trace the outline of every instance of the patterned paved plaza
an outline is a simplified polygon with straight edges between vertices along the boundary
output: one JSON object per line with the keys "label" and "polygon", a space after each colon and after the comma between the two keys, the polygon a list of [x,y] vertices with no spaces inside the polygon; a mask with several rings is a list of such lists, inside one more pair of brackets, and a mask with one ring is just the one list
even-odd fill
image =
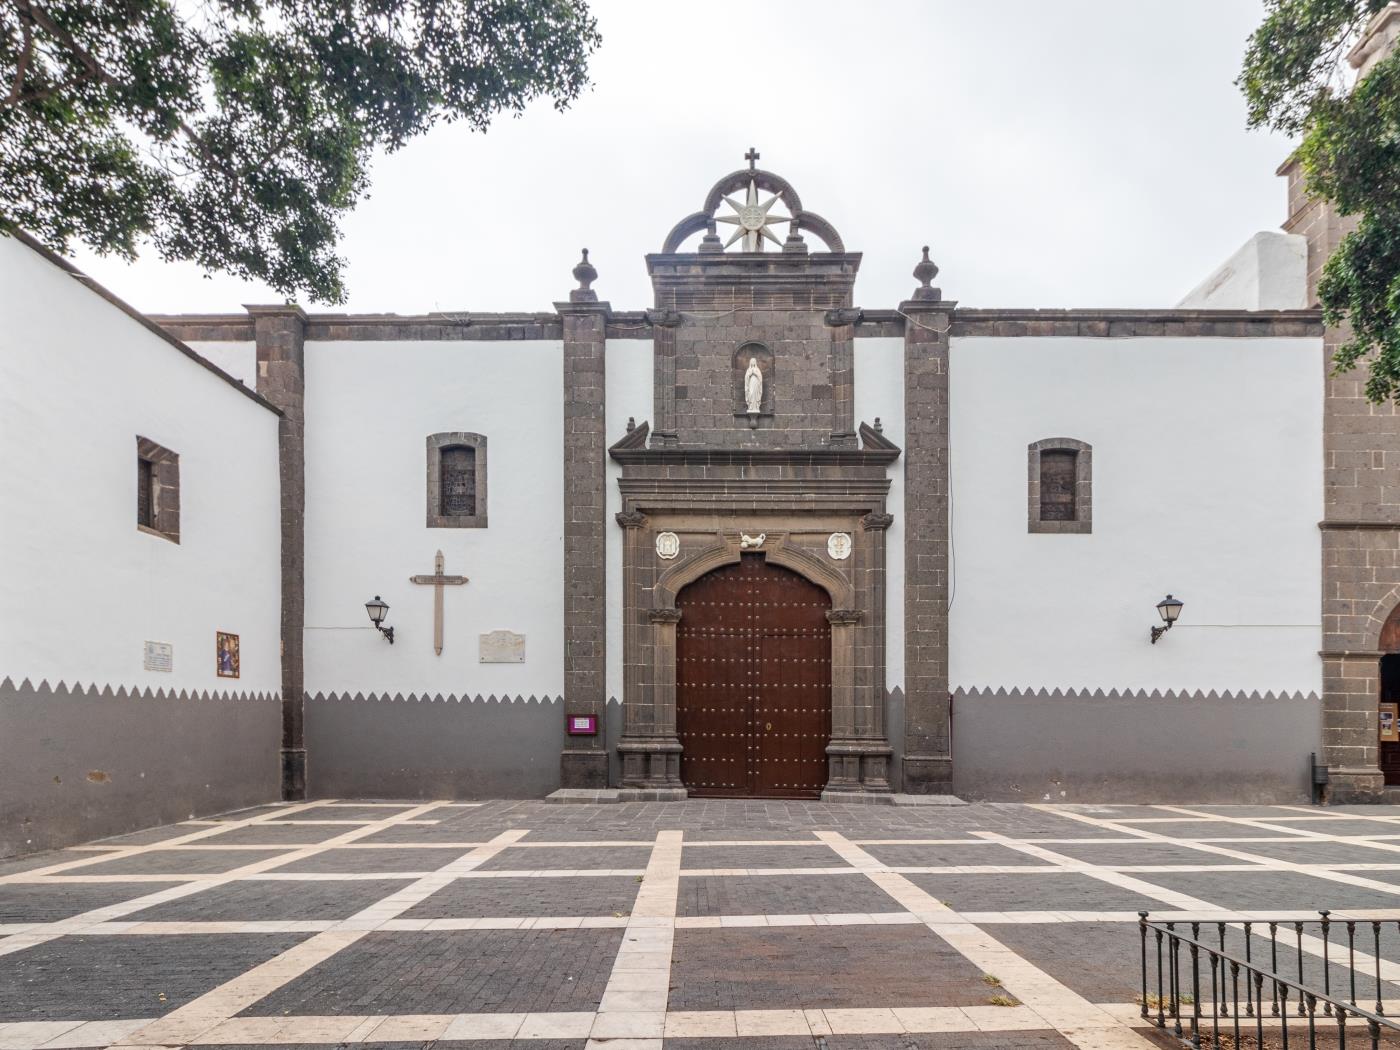
{"label": "patterned paved plaza", "polygon": [[[897,808],[769,802],[550,806],[535,802],[415,803],[324,802],[272,806],[153,830],[0,866],[0,1050],[35,1048],[319,1046],[645,1050],[1057,1047],[1124,1048],[1164,1045],[1139,1027],[1138,910],[1162,919],[1249,913],[1312,918],[1324,906],[1339,920],[1400,914],[1400,808],[977,805]],[[1400,934],[1381,944],[1383,992],[1400,994]]]}

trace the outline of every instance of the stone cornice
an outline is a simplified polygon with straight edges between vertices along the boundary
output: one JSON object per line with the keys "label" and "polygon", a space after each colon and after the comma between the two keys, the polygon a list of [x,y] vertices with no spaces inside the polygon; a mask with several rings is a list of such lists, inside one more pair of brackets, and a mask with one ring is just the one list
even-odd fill
{"label": "stone cornice", "polygon": [[[905,325],[904,313],[941,313],[951,315],[951,335],[966,338],[991,337],[1314,337],[1323,334],[1320,310],[1266,311],[1103,309],[974,309],[958,307],[955,301],[910,301],[895,309],[863,309],[855,338],[899,336]],[[562,320],[560,312],[466,312],[437,312],[419,315],[306,313],[306,341],[500,341],[561,340]],[[168,339],[191,341],[253,341],[253,319],[246,314],[140,315]],[[651,339],[657,323],[675,323],[659,311],[611,311],[605,303],[562,303],[565,312],[607,310],[607,338]],[[256,309],[294,310],[291,306]]]}
{"label": "stone cornice", "polygon": [[651,448],[619,448],[615,446],[608,451],[613,459],[621,464],[662,466],[671,465],[741,466],[748,465],[818,466],[882,466],[898,459],[901,451],[897,448],[837,449],[730,449],[673,447]]}

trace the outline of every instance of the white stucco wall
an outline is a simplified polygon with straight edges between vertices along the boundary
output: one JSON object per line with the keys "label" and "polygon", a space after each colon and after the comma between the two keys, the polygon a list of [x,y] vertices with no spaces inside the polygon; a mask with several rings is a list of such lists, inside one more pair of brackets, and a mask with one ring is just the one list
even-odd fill
{"label": "white stucco wall", "polygon": [[[277,417],[17,240],[0,237],[0,448],[0,490],[6,494],[0,521],[0,571],[5,599],[0,605],[0,675],[39,682],[264,693],[280,688]],[[137,435],[179,453],[180,543],[138,531],[136,521]],[[215,634],[219,629],[240,635],[242,678],[221,680],[215,673]],[[143,671],[146,640],[173,643],[173,672]]]}
{"label": "white stucco wall", "polygon": [[[1084,688],[1320,691],[1319,633],[1322,452],[1321,339],[1124,339],[966,338],[953,340],[951,354],[951,443],[955,593],[950,624],[951,685],[955,688]],[[1027,445],[1048,437],[1074,437],[1093,446],[1093,531],[1089,536],[1027,533]],[[1169,591],[1185,602],[1178,626],[1154,647],[1147,630],[1160,621],[1154,607]]]}
{"label": "white stucco wall", "polygon": [[[902,448],[904,444],[904,344],[902,338],[861,338],[855,340],[855,383],[854,396],[856,421],[873,424],[877,416],[881,421],[884,435]],[[886,688],[904,687],[904,471],[902,457],[889,470],[891,485],[887,500],[887,511],[895,518],[887,533],[886,556]]]}
{"label": "white stucco wall", "polygon": [[[606,348],[606,439],[609,446],[624,436],[629,416],[639,425],[645,421],[654,425],[654,390],[653,341],[611,339]],[[621,510],[622,502],[618,484],[622,467],[609,457],[607,461],[606,512],[607,543],[606,550],[607,665],[606,686],[610,698],[622,700],[624,684],[623,665],[623,566],[624,530],[615,524],[614,515]]]}
{"label": "white stucco wall", "polygon": [[1303,236],[1263,230],[1254,236],[1178,303],[1178,308],[1191,309],[1276,310],[1307,308],[1307,239]]}
{"label": "white stucco wall", "polygon": [[251,341],[207,341],[191,342],[187,344],[202,356],[245,385],[248,389],[256,390],[257,384],[256,342]]}
{"label": "white stucco wall", "polygon": [[[364,342],[309,342],[306,346],[306,600],[305,677],[306,691],[471,696],[556,696],[562,692],[563,599],[562,346],[559,342]],[[455,430],[487,436],[488,527],[481,530],[426,527],[426,439],[430,434]],[[409,583],[414,574],[431,574],[436,550],[444,552],[447,573],[468,576],[469,584],[444,588],[445,636],[442,656],[433,652],[433,588]],[[526,662],[519,664],[480,664],[478,635],[502,629],[526,635]],[[378,593],[391,607],[386,622],[397,630],[395,645],[387,644],[370,625],[363,604]]]}

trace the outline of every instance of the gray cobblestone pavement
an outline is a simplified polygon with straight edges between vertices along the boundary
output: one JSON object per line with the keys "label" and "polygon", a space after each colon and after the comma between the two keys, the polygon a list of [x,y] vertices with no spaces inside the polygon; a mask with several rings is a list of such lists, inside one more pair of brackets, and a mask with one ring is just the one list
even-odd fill
{"label": "gray cobblestone pavement", "polygon": [[[383,1050],[528,1047],[534,1050],[900,1050],[1011,1047],[1130,1049],[1157,1045],[1137,1023],[1140,950],[1136,911],[1188,922],[1196,905],[1230,918],[1334,912],[1338,932],[1351,915],[1400,918],[1400,808],[1019,806],[885,807],[742,801],[564,807],[517,801],[479,804],[347,801],[272,806],[143,831],[43,856],[0,861],[0,1050],[130,1047],[356,1047]],[[1400,1001],[1400,927],[1390,922],[1381,951],[1384,999]],[[1306,955],[1305,980],[1323,981],[1321,957]],[[1329,980],[1340,986],[1348,974],[1333,954]],[[1272,945],[1257,935],[1250,947],[1261,958]]]}

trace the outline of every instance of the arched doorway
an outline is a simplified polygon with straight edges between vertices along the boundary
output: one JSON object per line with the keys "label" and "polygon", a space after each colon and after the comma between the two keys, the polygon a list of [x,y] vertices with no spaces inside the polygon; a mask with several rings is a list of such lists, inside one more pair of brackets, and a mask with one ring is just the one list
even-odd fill
{"label": "arched doorway", "polygon": [[1400,605],[1390,613],[1382,628],[1379,644],[1381,654],[1379,664],[1379,722],[1380,728],[1379,763],[1386,785],[1400,785],[1400,738],[1400,679]]}
{"label": "arched doorway", "polygon": [[819,798],[827,779],[826,747],[831,735],[831,600],[827,592],[792,570],[768,564],[763,554],[744,554],[738,562],[711,571],[684,588],[675,599],[681,614],[676,636],[676,728],[682,749],[679,774],[691,797]]}

